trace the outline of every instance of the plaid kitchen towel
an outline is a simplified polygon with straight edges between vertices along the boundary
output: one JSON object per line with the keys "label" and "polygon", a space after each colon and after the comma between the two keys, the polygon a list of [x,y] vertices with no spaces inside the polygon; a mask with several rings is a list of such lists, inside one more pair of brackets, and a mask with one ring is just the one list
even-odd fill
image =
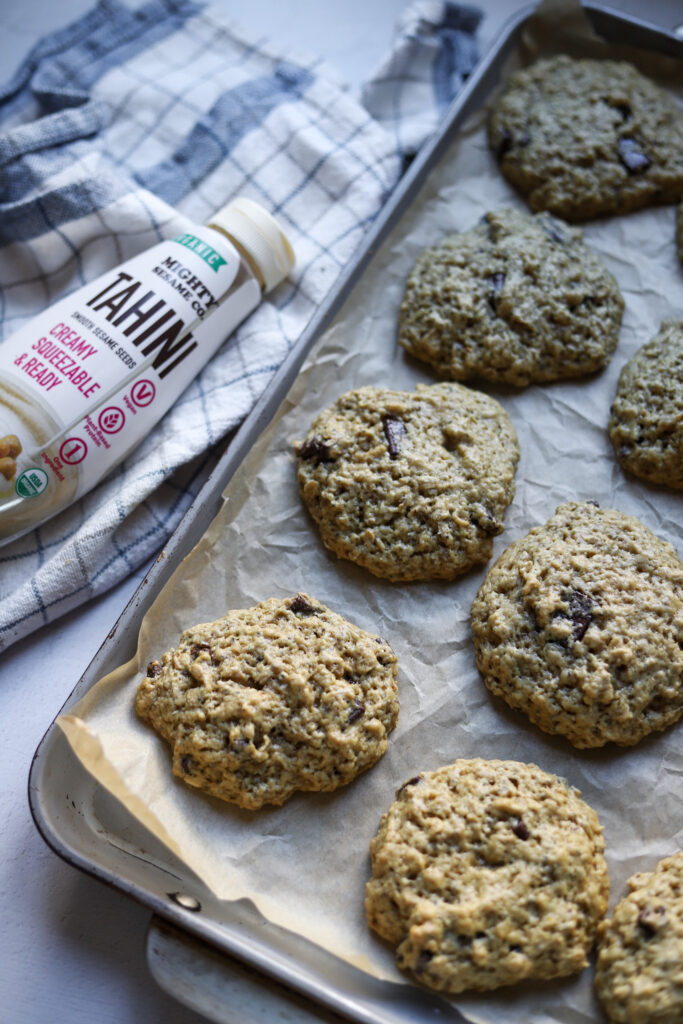
{"label": "plaid kitchen towel", "polygon": [[45,306],[163,238],[183,230],[188,218],[202,223],[235,195],[248,196],[264,205],[278,217],[294,246],[298,261],[292,277],[276,289],[211,361],[143,444],[94,490],[45,525],[0,549],[0,649],[118,582],[157,551],[177,525],[197,491],[215,446],[248,413],[336,278],[397,181],[404,158],[422,142],[474,63],[478,12],[439,0],[418,0],[402,20],[393,54],[365,91],[366,109],[339,85],[321,61],[283,52],[267,40],[249,38],[217,9],[191,0],[152,0],[135,11],[113,0],[102,0],[89,14],[38,43],[0,95],[0,337],[5,338]]}

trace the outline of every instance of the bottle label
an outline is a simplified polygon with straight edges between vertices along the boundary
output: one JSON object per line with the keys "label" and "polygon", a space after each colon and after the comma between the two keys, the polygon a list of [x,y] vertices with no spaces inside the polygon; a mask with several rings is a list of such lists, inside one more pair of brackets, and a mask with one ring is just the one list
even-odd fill
{"label": "bottle label", "polygon": [[41,512],[41,521],[92,487],[147,434],[241,320],[261,301],[260,285],[228,238],[213,229],[198,227],[149,249],[44,311],[9,338],[2,346],[3,371],[0,380],[0,517],[8,521],[0,531],[0,541],[11,536],[10,508],[52,495],[51,508]]}

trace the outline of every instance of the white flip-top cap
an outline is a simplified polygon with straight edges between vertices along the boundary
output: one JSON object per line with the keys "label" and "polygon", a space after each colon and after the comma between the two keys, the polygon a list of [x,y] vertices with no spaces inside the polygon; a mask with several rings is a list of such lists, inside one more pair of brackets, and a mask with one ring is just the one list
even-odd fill
{"label": "white flip-top cap", "polygon": [[264,291],[268,292],[285,279],[295,262],[295,258],[291,245],[273,216],[256,202],[245,198],[239,198],[232,201],[218,211],[208,222],[208,226],[226,234],[236,241],[257,266],[263,281]]}

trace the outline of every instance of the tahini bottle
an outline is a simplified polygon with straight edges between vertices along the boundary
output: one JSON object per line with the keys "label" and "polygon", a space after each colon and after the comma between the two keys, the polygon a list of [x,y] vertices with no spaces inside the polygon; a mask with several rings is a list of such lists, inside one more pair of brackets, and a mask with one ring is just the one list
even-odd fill
{"label": "tahini bottle", "polygon": [[284,279],[294,263],[292,248],[271,214],[251,200],[237,199],[224,207],[204,226],[196,226],[141,253],[45,310],[0,346],[0,545],[9,542],[47,520],[92,488],[142,440],[241,321],[258,305],[263,295]]}

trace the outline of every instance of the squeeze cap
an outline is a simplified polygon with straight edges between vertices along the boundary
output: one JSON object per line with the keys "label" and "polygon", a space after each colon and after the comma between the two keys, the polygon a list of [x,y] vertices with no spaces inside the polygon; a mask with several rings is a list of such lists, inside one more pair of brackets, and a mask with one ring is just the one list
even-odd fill
{"label": "squeeze cap", "polygon": [[295,262],[295,258],[291,245],[274,218],[268,211],[254,201],[244,198],[237,198],[221,208],[208,222],[208,226],[230,236],[246,253],[254,262],[262,279],[265,293],[270,291],[285,279]]}

